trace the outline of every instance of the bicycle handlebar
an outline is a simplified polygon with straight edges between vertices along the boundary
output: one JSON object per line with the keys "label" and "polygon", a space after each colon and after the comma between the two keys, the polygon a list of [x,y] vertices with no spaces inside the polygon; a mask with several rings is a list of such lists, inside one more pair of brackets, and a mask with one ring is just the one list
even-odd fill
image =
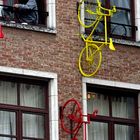
{"label": "bicycle handlebar", "polygon": [[[98,5],[97,10],[96,8],[96,13],[99,15],[110,16],[114,13],[116,12],[116,6],[112,6],[114,7],[112,9],[108,9],[101,6],[101,2],[97,3]],[[102,11],[102,10],[106,12],[107,10],[108,14],[103,12]]]}
{"label": "bicycle handlebar", "polygon": [[[97,1],[97,6],[98,6],[96,10],[97,14],[100,15],[106,16],[110,16],[114,13],[116,12],[116,6],[112,6],[114,7],[112,9],[108,9],[101,6],[101,2],[98,0]],[[109,12],[108,14],[102,12],[101,10],[103,10]]]}

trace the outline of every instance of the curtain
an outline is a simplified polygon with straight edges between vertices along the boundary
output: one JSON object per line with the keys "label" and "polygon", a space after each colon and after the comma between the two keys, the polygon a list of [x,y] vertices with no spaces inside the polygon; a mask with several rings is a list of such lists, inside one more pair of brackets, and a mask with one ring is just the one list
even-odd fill
{"label": "curtain", "polygon": [[17,140],[14,138],[2,137],[0,137],[0,140]]}
{"label": "curtain", "polygon": [[20,104],[23,106],[33,107],[40,108],[45,108],[45,100],[44,96],[45,98],[44,92],[44,88],[42,86],[34,85],[25,84],[21,84],[20,87]]}
{"label": "curtain", "polygon": [[[44,87],[36,85],[25,84],[21,84],[20,87],[20,103],[23,107],[24,106],[39,108],[45,108],[45,102]],[[40,115],[30,114],[25,114],[24,112],[23,117],[23,136],[28,137],[40,138],[44,138],[44,117]]]}
{"label": "curtain", "polygon": [[40,138],[44,138],[44,117],[40,115],[29,114],[25,114],[24,112],[23,117],[23,136],[28,137]]}
{"label": "curtain", "polygon": [[121,125],[116,124],[115,127],[115,140],[134,140],[135,139],[134,136],[134,127],[131,126]]}
{"label": "curtain", "polygon": [[[110,116],[109,115],[109,105],[108,96],[105,95],[93,93],[94,94],[95,94],[95,98],[92,98],[87,101],[87,109],[88,113],[92,114],[95,109],[98,109],[98,115]],[[92,95],[92,93],[90,94]]]}
{"label": "curtain", "polygon": [[92,123],[88,124],[88,140],[108,140],[108,124],[107,123],[95,122],[90,122]]}
{"label": "curtain", "polygon": [[0,134],[15,135],[16,135],[16,122],[15,113],[14,112],[0,111]]}
{"label": "curtain", "polygon": [[132,119],[134,118],[134,99],[129,97],[112,97],[112,113],[113,117],[118,117]]}
{"label": "curtain", "polygon": [[17,105],[17,84],[13,82],[0,81],[0,103],[8,104]]}

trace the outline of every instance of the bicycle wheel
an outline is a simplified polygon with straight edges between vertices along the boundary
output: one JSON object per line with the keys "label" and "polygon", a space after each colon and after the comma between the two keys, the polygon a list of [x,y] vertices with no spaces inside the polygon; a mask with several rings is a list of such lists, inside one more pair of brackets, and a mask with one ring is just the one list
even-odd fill
{"label": "bicycle wheel", "polygon": [[[87,77],[91,77],[91,76],[95,75],[95,74],[98,70],[100,67],[102,59],[102,53],[98,46],[95,44],[90,44],[86,47],[84,47],[80,53],[79,58],[79,69],[82,75]],[[85,55],[87,55],[86,52],[88,48],[88,57]]]}
{"label": "bicycle wheel", "polygon": [[78,11],[78,18],[79,22],[82,26],[86,28],[90,28],[90,27],[94,26],[94,24],[98,21],[96,19],[100,17],[97,17],[95,13],[92,11],[97,11],[95,9],[96,5],[94,4],[92,3],[94,2],[88,2],[84,0],[81,0],[80,4],[79,2]]}
{"label": "bicycle wheel", "polygon": [[64,130],[68,133],[73,134],[71,133],[75,134],[74,133],[80,125],[83,118],[82,119],[82,114],[80,105],[75,99],[71,99],[67,101],[64,105],[62,109],[61,116],[61,125]]}

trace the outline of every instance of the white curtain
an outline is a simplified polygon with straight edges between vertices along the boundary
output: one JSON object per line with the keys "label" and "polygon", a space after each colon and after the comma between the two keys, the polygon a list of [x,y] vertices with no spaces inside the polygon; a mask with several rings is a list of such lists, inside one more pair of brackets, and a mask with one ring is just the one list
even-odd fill
{"label": "white curtain", "polygon": [[[42,86],[26,84],[21,84],[20,87],[20,105],[25,106],[39,108],[45,108],[45,101],[44,88]],[[25,114],[24,112],[23,117],[23,136],[27,137],[44,138],[44,117],[40,115],[30,114]]]}
{"label": "white curtain", "polygon": [[15,135],[16,135],[16,122],[15,113],[14,112],[0,111],[0,134]]}
{"label": "white curtain", "polygon": [[88,140],[108,140],[108,124],[107,123],[95,122],[90,122],[92,123],[88,124]]}
{"label": "white curtain", "polygon": [[115,140],[134,140],[135,139],[134,136],[134,128],[132,126],[120,125],[116,124],[115,127]]}
{"label": "white curtain", "polygon": [[8,104],[17,105],[17,87],[16,83],[12,82],[10,82],[0,81],[0,103]]}
{"label": "white curtain", "polygon": [[23,114],[23,136],[28,137],[40,138],[44,138],[44,117],[40,115],[27,114]]}
{"label": "white curtain", "polygon": [[[17,87],[16,83],[12,82],[0,81],[0,103],[7,104],[17,105]],[[14,112],[2,111],[1,109],[0,114],[0,134],[16,135],[16,120],[15,116],[16,117]],[[2,140],[15,140],[15,138],[1,137],[0,138]]]}
{"label": "white curtain", "polygon": [[87,102],[87,109],[88,113],[92,114],[95,109],[98,109],[98,115],[110,116],[109,115],[109,105],[108,96],[100,94],[93,93],[91,93],[91,95],[92,97],[92,94],[96,94],[94,96],[94,98],[89,99]]}
{"label": "white curtain", "polygon": [[134,118],[134,99],[129,97],[123,97],[119,96],[121,97],[112,97],[112,113],[113,117],[118,117],[132,119]]}
{"label": "white curtain", "polygon": [[21,84],[20,87],[20,105],[24,106],[33,107],[40,108],[44,108],[45,106],[45,100],[44,96],[45,98],[44,92],[44,88],[41,86],[33,85],[25,84]]}
{"label": "white curtain", "polygon": [[0,137],[0,140],[17,140],[14,138],[2,137]]}

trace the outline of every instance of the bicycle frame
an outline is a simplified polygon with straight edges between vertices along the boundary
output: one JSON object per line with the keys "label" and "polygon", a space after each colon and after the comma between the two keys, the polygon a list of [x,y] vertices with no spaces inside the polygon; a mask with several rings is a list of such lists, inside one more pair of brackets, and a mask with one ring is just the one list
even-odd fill
{"label": "bicycle frame", "polygon": [[[91,15],[96,16],[96,20],[92,22],[89,22],[89,25],[84,23],[80,18],[82,16],[79,16],[80,14],[80,8],[83,7],[82,3],[84,3],[84,0],[82,0],[79,6],[78,10],[78,19],[80,23],[83,27],[88,28],[93,27],[93,28],[88,36],[86,37],[82,34],[81,33],[81,37],[85,43],[85,47],[82,50],[79,57],[79,69],[82,75],[89,77],[94,75],[97,71],[99,68],[101,64],[102,56],[102,51],[103,47],[108,46],[109,46],[109,49],[114,51],[115,49],[114,45],[113,44],[112,38],[108,38],[110,39],[108,41],[107,24],[107,17],[108,17],[112,16],[115,11],[116,13],[116,8],[114,5],[112,9],[107,9],[101,6],[101,2],[98,0],[97,1],[97,7],[95,12],[90,8],[83,8],[87,14]],[[99,24],[99,23],[103,18],[104,26],[104,40],[102,41],[93,40],[93,35],[95,31],[95,30]],[[89,74],[87,74],[86,70],[83,66],[82,64],[82,59],[85,52],[85,59],[87,62],[83,63],[86,66],[85,64],[87,63],[88,66],[90,66],[89,72],[91,73]],[[91,70],[92,66],[94,70]],[[94,60],[98,58],[98,60]],[[85,69],[85,73],[84,71]],[[95,55],[95,58],[94,57]],[[96,57],[97,56],[99,57]],[[98,62],[98,65],[97,63]],[[92,71],[94,72],[91,72]]]}
{"label": "bicycle frame", "polygon": [[[84,140],[86,140],[86,134],[87,136],[86,129],[86,125],[90,123],[90,118],[92,118],[96,117],[96,116],[98,112],[98,111],[99,110],[95,109],[92,114],[88,114],[86,115],[82,113],[82,109],[80,103],[76,100],[73,98],[69,100],[63,105],[63,107],[61,109],[61,126],[65,132],[66,132],[71,135],[71,140],[79,140],[76,137],[81,127],[84,125]],[[69,122],[75,124],[75,125],[68,127],[66,126],[69,126]]]}
{"label": "bicycle frame", "polygon": [[[90,115],[83,115],[82,114],[81,119],[77,128],[76,132],[75,132],[73,137],[72,140],[77,140],[76,137],[81,127],[84,125],[84,131],[85,129],[84,134],[84,140],[86,140],[86,134],[87,136],[86,128],[87,130],[86,125],[90,123]],[[85,116],[86,118],[87,116],[87,121],[85,121],[83,120]],[[75,119],[77,118],[73,119],[73,121],[78,121]]]}
{"label": "bicycle frame", "polygon": [[[87,10],[90,14],[95,15],[97,15],[97,18],[94,24],[93,23],[93,28],[89,36],[85,39],[83,38],[84,36],[82,35],[83,40],[85,41],[83,42],[92,43],[98,43],[106,45],[110,45],[110,43],[112,43],[112,38],[109,39],[111,40],[109,43],[108,41],[107,26],[107,18],[108,16],[112,16],[113,13],[116,12],[116,8],[114,5],[112,9],[107,9],[101,6],[101,2],[98,1],[100,0],[97,0],[97,5],[98,5],[96,9],[96,12],[90,11],[92,10]],[[104,40],[106,41],[93,41],[92,37],[94,32],[102,18],[104,18],[104,30],[105,34],[104,35]],[[103,13],[101,10],[105,10],[104,11],[109,13],[107,14]],[[111,51],[112,50],[114,50],[116,49],[112,47]]]}

